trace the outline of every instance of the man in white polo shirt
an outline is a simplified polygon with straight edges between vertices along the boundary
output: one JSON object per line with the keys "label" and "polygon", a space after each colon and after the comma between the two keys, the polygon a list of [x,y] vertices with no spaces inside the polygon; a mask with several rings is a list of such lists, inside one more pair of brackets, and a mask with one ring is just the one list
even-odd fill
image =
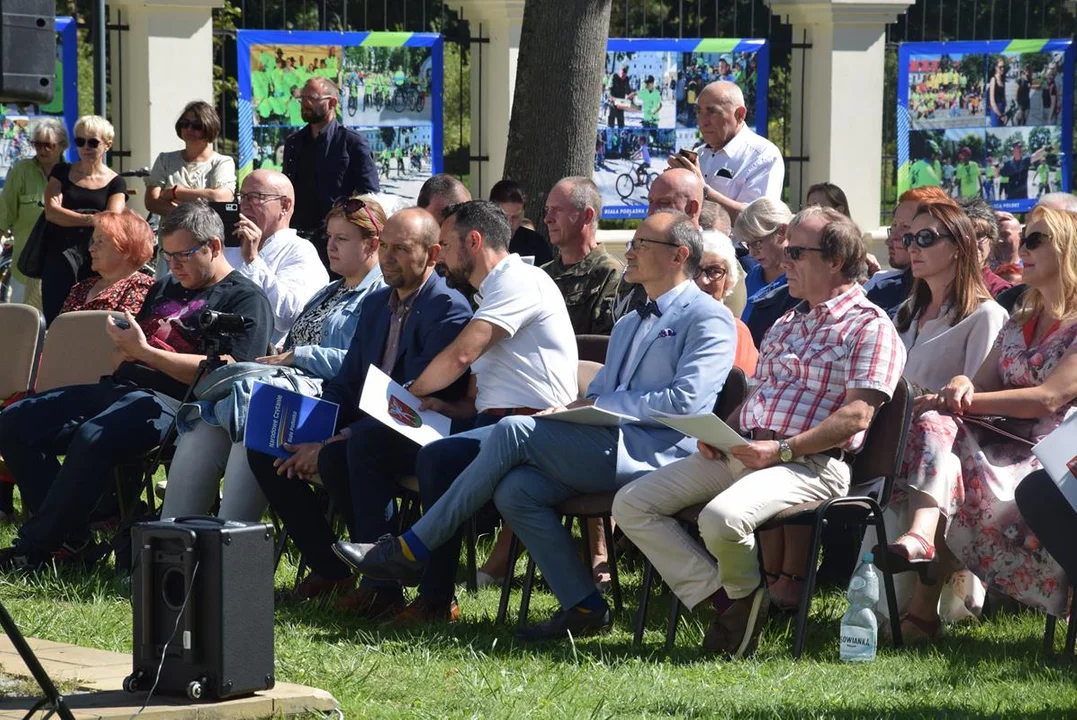
{"label": "man in white polo shirt", "polygon": [[680,155],[671,156],[669,160],[670,167],[686,168],[700,175],[704,183],[704,199],[721,204],[735,222],[737,214],[751,201],[763,196],[780,201],[784,177],[784,163],[780,152],[774,144],[756,134],[745,123],[747,112],[742,91],[733,82],[719,81],[707,85],[697,99],[698,128],[705,144],[696,148],[697,158],[690,159]]}
{"label": "man in white polo shirt", "polygon": [[[530,415],[548,407],[565,405],[577,399],[578,355],[574,331],[560,290],[544,270],[524,263],[518,255],[507,252],[511,231],[507,217],[497,204],[481,200],[447,206],[440,234],[441,258],[449,281],[478,288],[478,310],[453,342],[430,360],[423,372],[407,388],[424,401],[424,406],[461,420],[474,418],[474,429],[426,445],[419,453],[415,464],[424,511],[437,501],[479,452],[480,446],[498,421],[506,416]],[[431,548],[430,560],[418,581],[420,593],[407,609],[392,618],[396,625],[458,619],[459,613],[453,593],[460,546],[459,530],[449,541]],[[466,400],[452,405],[431,396],[457,380],[470,367],[473,373],[470,391]]]}

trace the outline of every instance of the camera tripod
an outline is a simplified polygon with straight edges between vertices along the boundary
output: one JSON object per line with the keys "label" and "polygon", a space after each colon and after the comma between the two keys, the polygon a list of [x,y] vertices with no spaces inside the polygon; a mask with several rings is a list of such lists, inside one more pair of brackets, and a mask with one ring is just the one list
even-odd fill
{"label": "camera tripod", "polygon": [[27,719],[39,710],[47,708],[48,711],[44,717],[48,718],[55,714],[64,720],[74,720],[73,714],[67,706],[64,698],[58,691],[1,601],[0,604],[0,626],[8,637],[44,694],[42,698],[30,708],[26,715]]}

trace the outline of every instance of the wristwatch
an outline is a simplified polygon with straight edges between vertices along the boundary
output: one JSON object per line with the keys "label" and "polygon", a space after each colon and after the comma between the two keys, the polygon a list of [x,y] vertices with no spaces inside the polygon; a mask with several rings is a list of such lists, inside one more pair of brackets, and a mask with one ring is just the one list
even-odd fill
{"label": "wristwatch", "polygon": [[781,462],[786,463],[791,462],[794,456],[790,446],[786,440],[782,439],[778,441],[779,449],[779,455]]}

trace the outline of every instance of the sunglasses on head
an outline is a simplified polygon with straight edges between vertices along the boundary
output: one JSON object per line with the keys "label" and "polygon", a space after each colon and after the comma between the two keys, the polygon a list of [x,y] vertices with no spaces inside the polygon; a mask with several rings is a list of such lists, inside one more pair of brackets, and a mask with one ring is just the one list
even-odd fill
{"label": "sunglasses on head", "polygon": [[363,210],[374,226],[376,232],[380,235],[381,227],[362,198],[354,197],[340,200],[333,204],[335,209],[343,209],[346,216],[350,216]]}
{"label": "sunglasses on head", "polygon": [[203,122],[199,119],[188,119],[182,118],[177,123],[177,127],[181,130],[188,128],[197,131],[202,131],[204,128]]}
{"label": "sunglasses on head", "polygon": [[1025,233],[1021,238],[1020,245],[1030,251],[1034,251],[1050,237],[1047,233],[1039,232]]}
{"label": "sunglasses on head", "polygon": [[80,148],[87,147],[91,149],[95,149],[99,147],[101,143],[100,139],[94,138],[75,137],[75,145]]}
{"label": "sunglasses on head", "polygon": [[941,234],[931,229],[926,228],[914,233],[907,233],[902,236],[902,245],[907,249],[915,243],[918,248],[925,249],[930,247],[937,243],[942,237],[952,237],[952,235],[946,234]]}

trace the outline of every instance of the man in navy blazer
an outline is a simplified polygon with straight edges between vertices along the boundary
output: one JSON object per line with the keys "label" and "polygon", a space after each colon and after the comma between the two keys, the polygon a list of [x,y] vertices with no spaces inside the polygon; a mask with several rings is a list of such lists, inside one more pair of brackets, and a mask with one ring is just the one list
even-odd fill
{"label": "man in navy blazer", "polygon": [[294,212],[291,225],[300,235],[312,240],[324,264],[328,267],[323,222],[335,201],[361,194],[378,192],[380,188],[377,169],[371,156],[370,146],[362,134],[336,122],[336,111],[339,100],[339,89],[330,79],[316,76],[307,82],[301,93],[301,115],[308,125],[286,137],[283,158],[283,172],[291,181],[296,190]]}
{"label": "man in navy blazer", "polygon": [[[461,294],[447,287],[443,278],[433,271],[439,256],[439,226],[427,212],[417,208],[402,210],[388,220],[380,235],[379,260],[386,287],[373,293],[362,302],[359,324],[339,374],[325,384],[322,399],[339,404],[338,434],[324,442],[297,446],[293,456],[284,462],[252,451],[247,455],[260,486],[312,570],[311,575],[296,589],[299,596],[309,598],[340,592],[349,608],[366,617],[381,617],[404,607],[400,584],[368,580],[354,593],[345,594],[352,582],[351,571],[330,550],[337,537],[326,522],[310,486],[294,477],[308,478],[318,474],[347,519],[352,540],[372,541],[395,528],[393,499],[397,477],[413,473],[419,446],[357,409],[369,366],[377,366],[401,385],[416,379],[436,355],[451,343],[472,318],[471,308]],[[457,402],[466,394],[469,378],[466,374],[436,395],[446,402]]]}
{"label": "man in navy blazer", "polygon": [[[683,213],[659,213],[648,218],[639,228],[626,253],[628,281],[644,285],[649,301],[617,323],[612,332],[605,366],[594,379],[584,399],[571,403],[568,408],[593,406],[639,419],[619,426],[584,425],[543,418],[543,414],[503,418],[483,444],[478,456],[424,516],[425,538],[437,541],[451,533],[490,497],[528,549],[562,606],[551,620],[518,631],[517,638],[528,641],[594,633],[610,627],[609,606],[596,590],[590,570],[582,565],[570,533],[563,526],[555,507],[567,498],[582,494],[614,491],[630,481],[694,452],[695,442],[653,420],[655,412],[683,415],[710,412],[732,366],[736,337],[732,315],[725,307],[697,289],[693,281],[703,251],[700,230]],[[337,543],[337,553],[361,572],[374,577],[410,577],[429,550],[411,533],[371,545]]]}

